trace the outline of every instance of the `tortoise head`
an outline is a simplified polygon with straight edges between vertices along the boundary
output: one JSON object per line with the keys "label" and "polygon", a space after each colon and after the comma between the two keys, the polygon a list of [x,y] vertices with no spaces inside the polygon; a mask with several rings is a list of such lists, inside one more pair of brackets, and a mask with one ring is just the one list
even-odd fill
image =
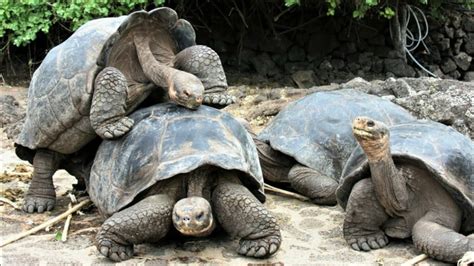
{"label": "tortoise head", "polygon": [[198,237],[210,235],[215,227],[215,223],[213,218],[211,206],[209,202],[205,199],[201,197],[190,197],[179,200],[176,204],[173,209],[172,218],[174,226],[178,231],[185,235],[196,236]]}
{"label": "tortoise head", "polygon": [[209,47],[201,45],[194,45],[183,50],[177,54],[174,60],[174,66],[175,68],[195,75],[203,84],[205,91],[222,92],[227,90],[228,86],[225,73],[219,56],[214,50]]}
{"label": "tortoise head", "polygon": [[355,137],[358,142],[366,154],[369,160],[379,160],[385,156],[390,153],[389,144],[389,131],[387,126],[383,123],[372,119],[367,117],[358,117],[353,120],[352,126],[352,130]]}
{"label": "tortoise head", "polygon": [[168,91],[170,99],[174,102],[190,109],[196,109],[202,104],[203,98],[204,88],[202,83],[197,77],[192,74],[182,71],[177,70],[171,78],[171,82]]}

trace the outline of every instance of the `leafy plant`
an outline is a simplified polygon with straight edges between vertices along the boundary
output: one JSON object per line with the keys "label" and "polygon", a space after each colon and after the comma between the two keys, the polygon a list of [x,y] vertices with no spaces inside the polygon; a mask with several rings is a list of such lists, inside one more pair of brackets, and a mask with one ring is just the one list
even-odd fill
{"label": "leafy plant", "polygon": [[[57,23],[71,31],[74,31],[86,22],[94,18],[108,16],[118,16],[126,14],[137,8],[145,8],[149,1],[145,0],[83,0],[61,1],[39,0],[20,0],[16,1],[4,0],[0,0],[0,21],[3,21],[0,25],[0,37],[5,40],[7,46],[11,42],[16,46],[22,46],[27,44],[36,39],[37,33],[42,32],[47,33],[53,25]],[[164,0],[156,0],[152,2],[156,6],[160,6],[164,4]]]}

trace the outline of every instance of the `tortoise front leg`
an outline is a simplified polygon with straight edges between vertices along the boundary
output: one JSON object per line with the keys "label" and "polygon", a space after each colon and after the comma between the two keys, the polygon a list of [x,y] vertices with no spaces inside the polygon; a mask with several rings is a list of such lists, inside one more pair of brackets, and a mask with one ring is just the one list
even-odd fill
{"label": "tortoise front leg", "polygon": [[291,169],[288,175],[288,179],[295,190],[311,199],[313,203],[317,204],[326,205],[335,205],[337,204],[335,192],[339,183],[334,179],[328,176],[326,176],[313,169],[299,164],[295,164]]}
{"label": "tortoise front leg", "polygon": [[227,93],[228,86],[224,70],[218,54],[209,47],[201,45],[194,45],[183,50],[176,55],[174,62],[174,66],[175,68],[195,75],[202,83],[205,89],[203,103],[217,107],[224,107],[237,101],[236,97],[232,96]]}
{"label": "tortoise front leg", "polygon": [[227,233],[233,237],[237,236],[241,238],[238,253],[250,257],[268,257],[277,251],[281,243],[281,236],[279,227],[275,219],[262,204],[253,195],[247,188],[240,184],[227,182],[223,182],[218,185],[213,192],[212,197],[213,207],[216,213],[217,219]]}
{"label": "tortoise front leg", "polygon": [[362,251],[360,250],[367,251],[384,247],[388,244],[388,239],[381,228],[385,222],[389,218],[376,198],[373,182],[369,179],[363,179],[356,183],[353,188],[349,197],[346,209],[346,213],[343,225],[343,231],[344,237],[349,245],[355,250]]}
{"label": "tortoise front leg", "polygon": [[461,215],[450,215],[453,213],[449,210],[437,214],[432,212],[428,213],[415,224],[412,231],[412,236],[415,247],[429,256],[439,260],[454,263],[461,259],[466,252],[470,251],[474,251],[474,239],[463,235],[455,231],[453,228],[459,227],[461,220]]}
{"label": "tortoise front leg", "polygon": [[96,78],[90,114],[90,119],[92,127],[99,136],[104,139],[110,139],[119,137],[127,133],[132,127],[135,121],[125,116],[127,111],[127,81],[125,77],[118,69],[111,67],[107,67],[100,72]]}
{"label": "tortoise front leg", "polygon": [[129,259],[133,256],[133,245],[146,242],[156,242],[164,237],[171,227],[171,220],[172,210],[176,200],[165,194],[159,194],[150,196],[135,204],[113,215],[104,222],[96,237],[96,246],[100,253],[114,261],[121,261]]}
{"label": "tortoise front leg", "polygon": [[59,166],[61,159],[61,155],[56,152],[44,149],[38,149],[33,160],[33,168],[34,166],[32,180],[25,198],[25,202],[22,209],[26,212],[31,213],[36,211],[39,213],[52,210],[54,208],[56,201],[56,193],[54,187],[52,178]]}

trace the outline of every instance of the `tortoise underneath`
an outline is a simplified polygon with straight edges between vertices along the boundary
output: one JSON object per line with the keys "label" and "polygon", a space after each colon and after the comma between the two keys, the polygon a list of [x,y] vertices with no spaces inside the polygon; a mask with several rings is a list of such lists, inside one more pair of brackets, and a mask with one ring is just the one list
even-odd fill
{"label": "tortoise underneath", "polygon": [[241,238],[238,253],[252,257],[266,257],[278,251],[281,240],[280,230],[275,218],[268,212],[262,203],[265,199],[263,192],[263,179],[256,149],[251,136],[240,123],[228,114],[203,105],[196,112],[172,104],[160,104],[137,111],[130,116],[136,124],[126,136],[114,141],[104,141],[99,147],[92,167],[88,189],[91,198],[101,213],[107,217],[96,237],[97,248],[103,255],[115,261],[125,260],[133,256],[133,245],[145,242],[158,242],[174,227],[184,235],[205,236],[212,232],[217,223],[231,236]]}

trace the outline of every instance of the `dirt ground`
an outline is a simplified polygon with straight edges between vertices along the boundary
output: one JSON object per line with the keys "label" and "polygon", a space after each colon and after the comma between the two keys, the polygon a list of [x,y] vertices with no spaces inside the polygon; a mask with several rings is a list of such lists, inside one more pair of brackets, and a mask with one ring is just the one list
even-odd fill
{"label": "dirt ground", "polygon": [[[172,232],[165,240],[155,244],[136,245],[134,258],[119,264],[126,265],[185,264],[230,264],[234,265],[255,264],[282,264],[341,265],[355,264],[372,265],[398,265],[419,254],[410,241],[393,241],[384,249],[368,252],[358,252],[349,248],[342,236],[343,211],[339,206],[331,207],[324,207],[290,198],[269,194],[265,205],[277,218],[281,227],[283,240],[280,250],[272,257],[262,260],[251,259],[239,256],[236,252],[238,241],[230,239],[222,232],[215,232],[212,236],[205,238],[187,238]],[[57,239],[64,226],[64,220],[46,229],[0,248],[0,265],[78,265],[107,264],[112,263],[99,254],[94,245],[94,237],[103,220],[98,214],[93,206],[82,210],[73,216],[67,241],[63,242]],[[29,229],[65,211],[70,200],[67,195],[76,179],[63,171],[59,171],[53,176],[59,200],[54,211],[41,214],[28,215],[0,201],[0,241],[4,241],[12,236]],[[14,154],[12,141],[7,139],[5,133],[0,128],[0,196],[11,199],[20,207],[31,176],[31,166],[26,162],[22,161]],[[271,110],[262,116],[257,109],[261,100],[275,98],[273,104],[274,112],[290,100],[301,96],[306,93],[292,93],[277,97],[265,90],[249,87],[249,96],[245,97],[241,102],[226,109],[235,115],[248,119],[253,129],[258,132],[272,116]],[[13,94],[23,105],[27,89],[17,87],[0,87],[0,95]],[[425,260],[422,264],[439,264],[432,260]],[[239,88],[235,91],[243,91]]]}

